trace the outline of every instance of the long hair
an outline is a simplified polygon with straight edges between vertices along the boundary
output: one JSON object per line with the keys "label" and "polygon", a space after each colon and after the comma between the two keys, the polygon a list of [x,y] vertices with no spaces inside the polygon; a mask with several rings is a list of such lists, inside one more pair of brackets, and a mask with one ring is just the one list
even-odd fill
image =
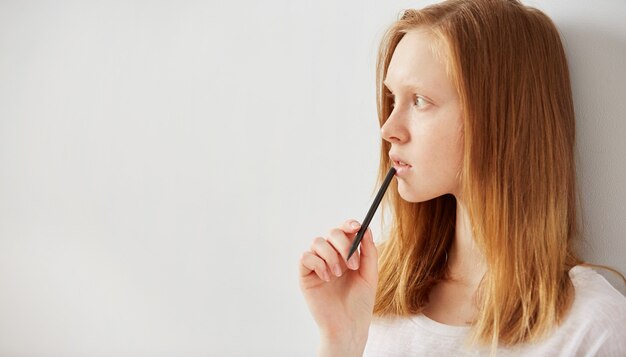
{"label": "long hair", "polygon": [[[573,244],[580,234],[578,218],[578,193],[575,164],[575,117],[567,61],[558,30],[548,16],[515,0],[449,0],[420,10],[408,9],[384,34],[377,57],[376,87],[378,116],[381,128],[392,111],[390,94],[383,84],[393,51],[406,32],[417,27],[431,31],[441,46],[448,73],[458,92],[464,124],[464,159],[460,174],[463,201],[467,208],[475,241],[485,257],[487,272],[479,286],[476,302],[479,311],[471,330],[472,341],[494,348],[539,340],[563,320],[573,302],[574,288],[567,272],[574,266],[583,263],[576,255]],[[388,207],[393,217],[386,239],[379,246],[379,278],[374,309],[374,315],[407,315],[420,313],[427,302],[431,288],[446,277],[446,253],[454,238],[456,199],[451,193],[420,203],[406,202],[398,194],[397,181],[393,180],[382,207]],[[378,184],[382,182],[391,164],[388,156],[390,143],[382,139]]]}

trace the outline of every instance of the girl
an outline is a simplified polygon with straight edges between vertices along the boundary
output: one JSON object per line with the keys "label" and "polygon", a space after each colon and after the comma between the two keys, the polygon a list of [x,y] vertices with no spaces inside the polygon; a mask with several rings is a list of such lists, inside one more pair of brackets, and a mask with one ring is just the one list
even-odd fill
{"label": "girl", "polygon": [[320,356],[456,356],[496,354],[500,356],[626,356],[626,298],[574,254],[573,243],[579,235],[574,149],[575,139],[575,119],[566,57],[555,25],[544,13],[513,0],[450,0],[418,10],[409,10],[389,29],[382,40],[377,63],[377,103],[382,138],[379,185],[391,164],[398,169],[382,204],[390,207],[393,217],[387,238],[377,248],[369,228],[362,241],[359,253],[346,262],[346,256],[360,224],[352,219],[329,231],[328,237],[317,237],[299,261],[300,287],[321,333]]}

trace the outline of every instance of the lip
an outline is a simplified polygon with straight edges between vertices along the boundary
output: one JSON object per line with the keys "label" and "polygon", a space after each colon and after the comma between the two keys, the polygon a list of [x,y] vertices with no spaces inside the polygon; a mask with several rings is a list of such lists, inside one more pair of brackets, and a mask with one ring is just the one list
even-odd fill
{"label": "lip", "polygon": [[394,165],[393,165],[396,171],[395,175],[398,176],[403,176],[407,175],[410,170],[411,170],[412,166],[408,165],[400,165],[394,162]]}
{"label": "lip", "polygon": [[[411,169],[413,167],[400,157],[394,154],[390,154],[390,159],[392,160],[393,166],[396,170],[396,176],[402,176],[406,175]],[[407,165],[401,165],[400,162],[401,161]]]}

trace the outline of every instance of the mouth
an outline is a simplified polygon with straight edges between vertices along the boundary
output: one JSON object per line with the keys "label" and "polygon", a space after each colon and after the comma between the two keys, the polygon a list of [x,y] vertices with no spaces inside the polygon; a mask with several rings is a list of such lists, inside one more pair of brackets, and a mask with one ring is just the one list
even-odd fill
{"label": "mouth", "polygon": [[391,159],[392,164],[396,171],[396,176],[402,176],[408,173],[412,166],[406,162],[402,161],[402,157],[401,157],[395,153],[390,152],[389,155],[390,161]]}
{"label": "mouth", "polygon": [[393,165],[396,171],[395,176],[400,177],[406,176],[411,170],[412,166],[401,161],[397,160],[393,160]]}
{"label": "mouth", "polygon": [[398,160],[393,160],[393,166],[396,167],[411,167],[411,165],[410,165]]}

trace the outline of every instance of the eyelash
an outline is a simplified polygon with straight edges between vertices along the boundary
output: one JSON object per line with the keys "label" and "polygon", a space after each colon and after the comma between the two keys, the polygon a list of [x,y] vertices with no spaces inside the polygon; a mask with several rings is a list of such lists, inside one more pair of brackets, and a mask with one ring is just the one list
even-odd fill
{"label": "eyelash", "polygon": [[[387,97],[393,100],[396,97],[393,94],[389,93],[387,93]],[[426,101],[423,97],[419,96],[416,96],[416,99],[420,99],[427,103],[428,105],[428,101]],[[395,100],[392,104],[392,107],[395,107]]]}

